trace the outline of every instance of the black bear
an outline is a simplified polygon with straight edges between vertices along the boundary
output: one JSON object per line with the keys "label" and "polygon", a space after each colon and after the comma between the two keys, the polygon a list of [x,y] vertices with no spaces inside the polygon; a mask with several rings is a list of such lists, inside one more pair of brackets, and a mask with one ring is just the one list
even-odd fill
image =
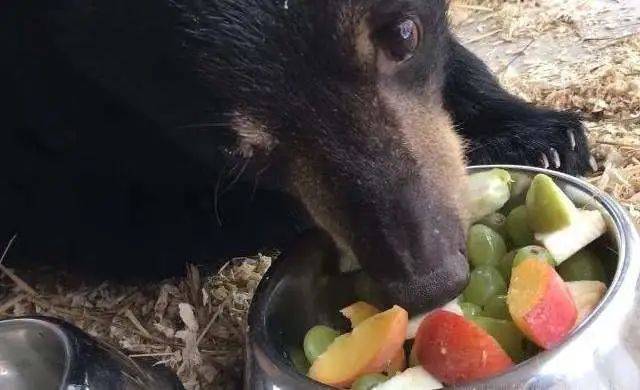
{"label": "black bear", "polygon": [[353,253],[396,302],[412,310],[457,293],[466,284],[464,184],[466,163],[540,164],[577,175],[590,165],[584,129],[575,115],[531,106],[502,89],[483,63],[458,42],[447,25],[447,0],[62,0],[54,2],[8,1],[0,15],[3,109],[0,149],[0,235],[20,234],[15,253],[29,257],[76,259],[78,265],[135,270],[160,276],[186,261],[209,260],[254,251],[266,245],[282,245],[311,223],[324,228],[344,251]]}

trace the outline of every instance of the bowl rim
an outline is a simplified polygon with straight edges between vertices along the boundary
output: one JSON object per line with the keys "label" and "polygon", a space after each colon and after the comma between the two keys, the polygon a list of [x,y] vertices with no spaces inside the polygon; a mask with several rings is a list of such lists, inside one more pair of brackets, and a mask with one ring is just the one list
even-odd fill
{"label": "bowl rim", "polygon": [[[565,173],[537,167],[519,165],[497,164],[489,165],[473,165],[465,167],[468,173],[480,172],[497,168],[509,171],[519,171],[535,175],[541,173],[557,178],[586,193],[609,214],[614,230],[613,235],[618,249],[618,262],[614,276],[604,296],[593,311],[558,345],[550,350],[540,352],[535,356],[517,364],[507,371],[499,375],[483,380],[465,383],[463,387],[479,388],[524,367],[539,365],[539,361],[547,360],[561,347],[570,344],[584,333],[585,329],[598,318],[606,306],[618,293],[622,284],[624,274],[629,267],[630,259],[627,253],[630,245],[638,243],[636,228],[623,206],[611,196],[582,178],[575,177]],[[305,234],[291,246],[288,250],[283,252],[282,259],[277,259],[265,274],[256,289],[249,311],[247,319],[247,336],[248,342],[246,348],[251,348],[255,343],[262,344],[268,343],[269,337],[267,333],[266,314],[271,293],[275,290],[281,275],[286,272],[285,264],[290,255],[298,252],[294,250],[307,237],[316,233],[318,229],[313,229]],[[287,375],[302,381],[301,385],[315,389],[332,389],[334,388],[317,382],[298,372],[286,362],[282,355],[276,354],[272,348],[265,348],[262,352],[266,354],[272,364]],[[632,232],[626,232],[625,227],[632,228]]]}

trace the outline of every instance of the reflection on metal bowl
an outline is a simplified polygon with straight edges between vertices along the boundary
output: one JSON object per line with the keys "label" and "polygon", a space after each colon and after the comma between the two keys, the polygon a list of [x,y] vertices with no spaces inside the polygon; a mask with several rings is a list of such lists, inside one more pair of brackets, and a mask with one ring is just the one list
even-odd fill
{"label": "reflection on metal bowl", "polygon": [[13,390],[42,390],[51,389],[74,390],[143,390],[147,389],[168,390],[177,390],[184,389],[176,377],[168,369],[134,361],[119,351],[91,337],[76,327],[57,319],[41,317],[25,317],[0,320],[0,389]]}

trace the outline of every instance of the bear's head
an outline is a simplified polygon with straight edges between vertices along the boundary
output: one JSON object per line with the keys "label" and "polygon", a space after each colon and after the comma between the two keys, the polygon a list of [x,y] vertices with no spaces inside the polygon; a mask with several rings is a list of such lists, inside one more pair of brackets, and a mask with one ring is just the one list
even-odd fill
{"label": "bear's head", "polygon": [[468,266],[465,256],[465,235],[467,216],[463,200],[466,178],[462,144],[442,103],[442,90],[446,71],[448,32],[445,0],[352,0],[202,0],[185,23],[193,39],[198,40],[198,68],[211,85],[232,107],[230,123],[237,136],[237,154],[244,158],[267,161],[286,189],[302,203],[318,225],[326,230],[344,252],[354,254],[365,269],[389,294],[393,301],[411,310],[424,309],[454,297],[466,285]]}

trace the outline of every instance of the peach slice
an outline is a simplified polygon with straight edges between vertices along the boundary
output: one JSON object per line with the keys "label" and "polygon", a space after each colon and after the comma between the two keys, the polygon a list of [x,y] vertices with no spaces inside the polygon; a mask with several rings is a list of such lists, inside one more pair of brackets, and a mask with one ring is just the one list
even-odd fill
{"label": "peach slice", "polygon": [[[343,316],[350,320],[352,328],[354,328],[367,319],[379,313],[379,311],[376,307],[365,302],[359,301],[341,310],[340,311]],[[402,371],[406,368],[406,358],[404,348],[401,347],[394,356],[387,364],[384,372],[390,375],[394,375]]]}
{"label": "peach slice", "polygon": [[442,310],[437,310],[425,318],[418,331],[414,345],[414,349],[417,359],[424,369],[440,381],[452,385],[490,377],[502,373],[514,364],[512,360],[495,339],[479,326],[462,316]]}
{"label": "peach slice", "polygon": [[359,301],[339,311],[345,317],[350,320],[352,329],[353,328],[357,327],[360,323],[369,318],[381,312],[375,307],[365,302]]}
{"label": "peach slice", "polygon": [[534,259],[527,259],[513,269],[507,299],[508,308],[514,322],[527,338],[544,349],[549,349],[561,342],[572,329],[576,321],[577,315],[576,306],[565,283],[552,266]]}
{"label": "peach slice", "polygon": [[401,372],[405,369],[407,364],[405,352],[403,347],[400,348],[393,357],[387,364],[384,370],[384,372],[390,376],[392,376]]}
{"label": "peach slice", "polygon": [[310,369],[308,374],[312,379],[330,386],[343,388],[348,387],[359,377],[366,374],[382,372],[402,347],[406,336],[406,330],[408,322],[408,312],[399,306],[395,306],[387,311],[375,315],[363,321],[349,333],[342,335],[335,339],[325,352],[316,359]]}

